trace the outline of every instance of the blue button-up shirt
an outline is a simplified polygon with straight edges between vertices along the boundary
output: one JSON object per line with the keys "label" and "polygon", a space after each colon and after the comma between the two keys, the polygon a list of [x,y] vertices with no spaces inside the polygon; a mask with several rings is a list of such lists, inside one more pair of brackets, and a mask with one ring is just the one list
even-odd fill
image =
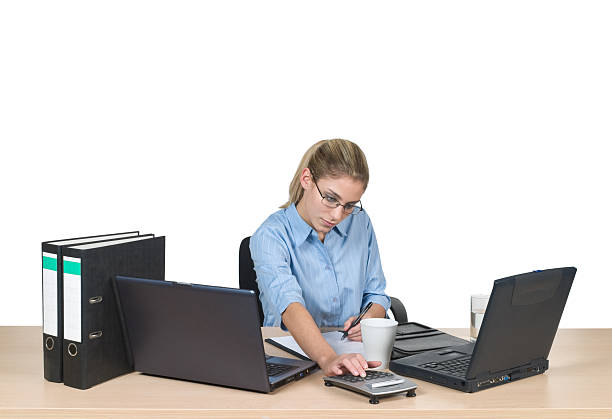
{"label": "blue button-up shirt", "polygon": [[389,309],[390,299],[385,293],[386,281],[382,270],[377,242],[369,217],[365,211],[347,217],[328,232],[323,243],[318,239],[318,233],[304,221],[294,204],[273,214],[263,223],[250,239],[250,249],[256,273],[260,296],[265,316],[264,326],[280,326],[281,316],[290,303],[297,302],[305,306],[318,326],[342,326],[349,317],[358,315],[362,307],[371,301]]}

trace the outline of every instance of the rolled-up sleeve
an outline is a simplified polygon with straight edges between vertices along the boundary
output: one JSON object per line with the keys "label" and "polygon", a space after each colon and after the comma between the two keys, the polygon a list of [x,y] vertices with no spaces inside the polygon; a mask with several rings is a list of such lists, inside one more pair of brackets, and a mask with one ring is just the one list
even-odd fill
{"label": "rolled-up sleeve", "polygon": [[368,254],[366,270],[365,286],[362,301],[362,308],[370,302],[376,303],[384,307],[385,311],[389,310],[391,304],[390,299],[385,293],[386,281],[382,268],[376,236],[369,217],[366,217],[366,232],[368,240]]}
{"label": "rolled-up sleeve", "polygon": [[286,244],[273,230],[266,228],[261,228],[250,238],[250,249],[256,273],[258,286],[265,316],[264,326],[281,326],[281,315],[291,303],[296,302],[305,305],[301,289],[296,278],[292,273],[290,266],[290,253]]}

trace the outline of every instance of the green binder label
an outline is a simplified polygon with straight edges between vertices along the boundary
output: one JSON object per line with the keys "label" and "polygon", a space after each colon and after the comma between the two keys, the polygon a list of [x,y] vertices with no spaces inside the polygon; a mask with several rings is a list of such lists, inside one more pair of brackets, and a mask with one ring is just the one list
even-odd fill
{"label": "green binder label", "polygon": [[47,270],[57,271],[57,259],[55,258],[50,257],[46,256],[43,256],[43,269],[49,269]]}
{"label": "green binder label", "polygon": [[69,261],[65,259],[64,260],[64,274],[81,275],[81,266],[80,262]]}

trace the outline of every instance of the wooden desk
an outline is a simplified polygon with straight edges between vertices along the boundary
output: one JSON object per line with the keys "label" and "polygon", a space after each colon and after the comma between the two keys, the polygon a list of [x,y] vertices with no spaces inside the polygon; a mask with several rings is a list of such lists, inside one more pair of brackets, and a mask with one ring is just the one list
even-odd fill
{"label": "wooden desk", "polygon": [[[612,417],[612,393],[609,382],[612,377],[612,329],[563,329],[558,332],[550,356],[550,369],[544,374],[473,394],[467,394],[418,380],[417,397],[394,396],[382,399],[379,405],[370,405],[366,397],[338,388],[328,388],[323,385],[321,372],[283,387],[271,395],[131,373],[84,391],[45,381],[42,374],[41,327],[0,327],[0,417],[124,417],[181,416],[204,417],[285,417],[300,418],[317,416],[328,417],[454,417],[468,418],[510,417],[565,418],[587,417],[591,418]],[[277,336],[283,334],[278,328],[264,328],[264,336]],[[467,329],[446,329],[450,333],[465,337]],[[267,343],[266,349],[269,354],[285,354]]]}

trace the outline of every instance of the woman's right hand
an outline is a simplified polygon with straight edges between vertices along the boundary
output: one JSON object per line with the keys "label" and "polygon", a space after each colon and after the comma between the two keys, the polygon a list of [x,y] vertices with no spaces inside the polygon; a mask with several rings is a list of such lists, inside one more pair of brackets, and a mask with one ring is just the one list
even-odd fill
{"label": "woman's right hand", "polygon": [[381,361],[366,361],[361,354],[353,353],[347,354],[340,354],[321,363],[320,366],[326,376],[342,375],[347,374],[352,374],[352,375],[365,377],[365,370],[368,368],[373,368],[381,365]]}

